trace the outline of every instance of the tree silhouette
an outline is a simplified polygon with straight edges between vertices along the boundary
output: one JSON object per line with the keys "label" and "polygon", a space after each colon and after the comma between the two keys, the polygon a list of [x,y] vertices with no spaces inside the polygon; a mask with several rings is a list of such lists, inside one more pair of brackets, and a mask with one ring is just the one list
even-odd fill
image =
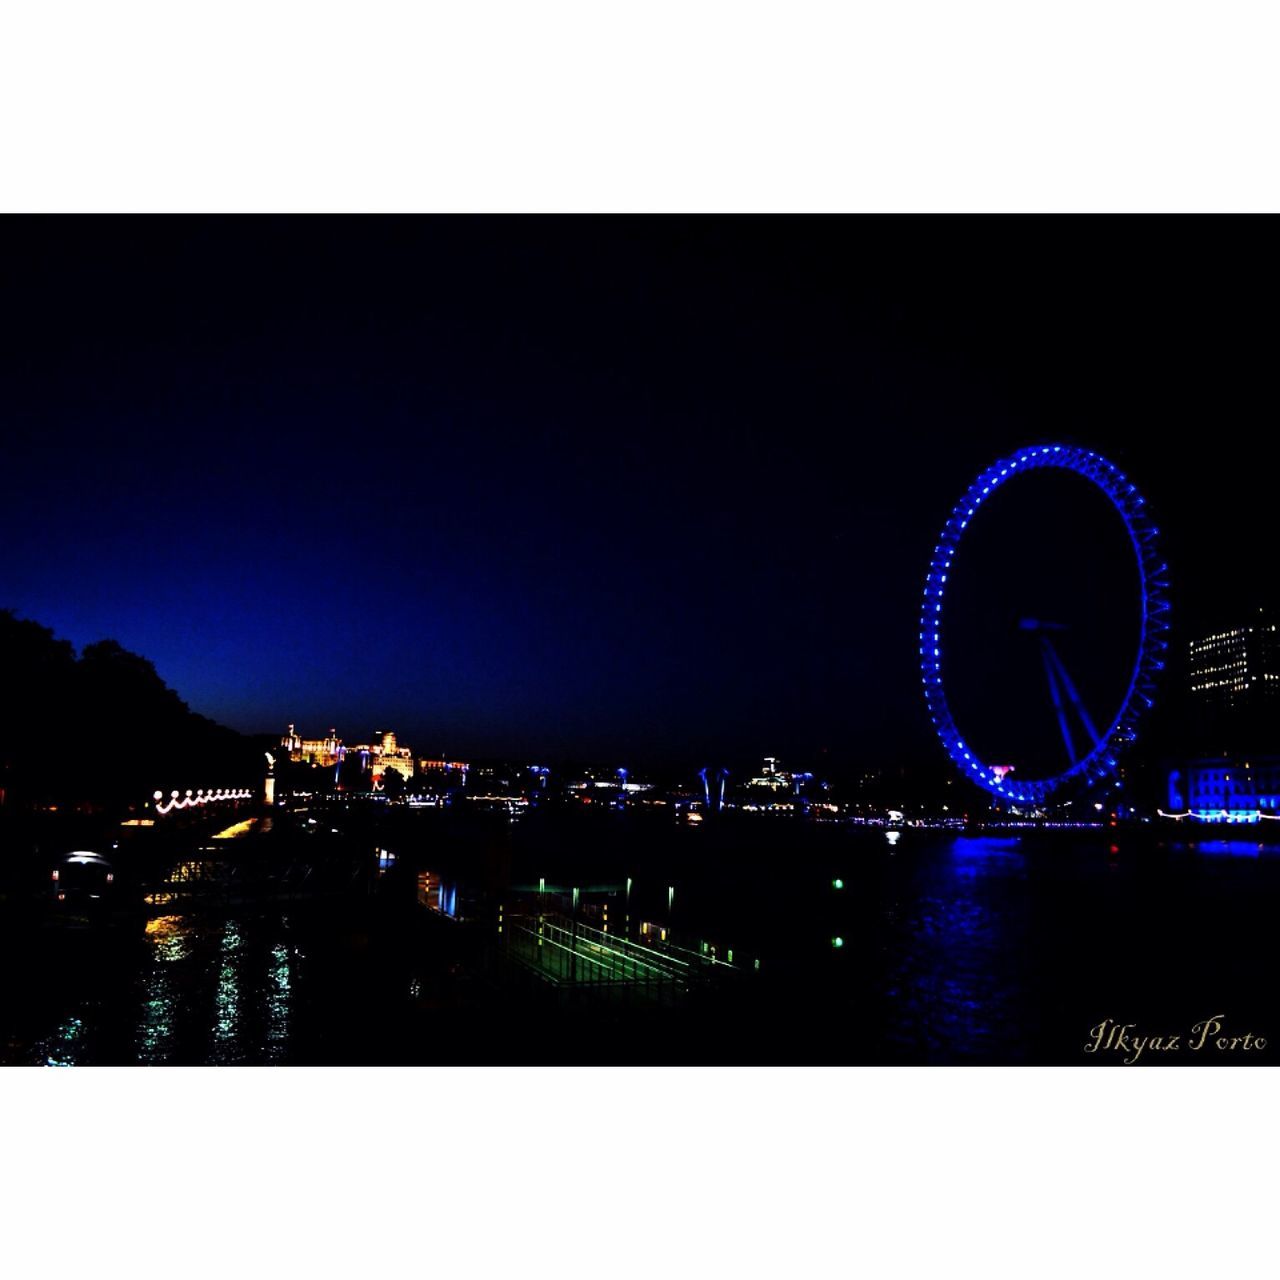
{"label": "tree silhouette", "polygon": [[254,785],[261,774],[257,743],[194,712],[160,678],[151,662],[108,639],[86,646],[78,661],[73,646],[37,622],[16,617],[12,610],[0,610],[0,784],[5,805],[90,805],[122,808],[143,803],[155,789]]}

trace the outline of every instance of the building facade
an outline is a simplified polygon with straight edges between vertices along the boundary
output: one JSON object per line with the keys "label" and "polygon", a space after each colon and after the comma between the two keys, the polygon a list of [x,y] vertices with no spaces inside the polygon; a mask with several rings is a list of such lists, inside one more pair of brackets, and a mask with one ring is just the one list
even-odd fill
{"label": "building facade", "polygon": [[416,764],[411,749],[398,743],[395,732],[376,730],[374,743],[360,744],[347,748],[348,752],[359,753],[370,771],[375,785],[379,784],[388,770],[396,772],[406,781],[413,779]]}
{"label": "building facade", "polygon": [[437,783],[465,785],[470,766],[468,762],[421,758],[417,762],[419,775]]}
{"label": "building facade", "polygon": [[1197,705],[1210,711],[1222,712],[1280,706],[1280,633],[1274,618],[1262,610],[1249,622],[1190,642],[1189,673],[1191,694]]}
{"label": "building facade", "polygon": [[379,784],[387,770],[394,771],[407,781],[414,777],[415,762],[411,748],[400,745],[394,731],[375,731],[374,742],[346,746],[333,728],[325,738],[307,739],[298,734],[294,725],[290,723],[280,745],[290,761],[335,769],[349,756],[358,757],[362,769],[370,772],[375,785]]}
{"label": "building facade", "polygon": [[296,732],[295,725],[290,724],[281,740],[281,746],[291,762],[312,764],[323,767],[335,767],[341,763],[345,754],[345,749],[340,738],[336,734],[336,729],[331,729],[328,736],[320,739],[305,739]]}
{"label": "building facade", "polygon": [[1170,774],[1168,800],[1172,816],[1193,818],[1204,822],[1238,824],[1256,823],[1264,819],[1280,819],[1280,756],[1251,759],[1234,759],[1219,758],[1194,761]]}

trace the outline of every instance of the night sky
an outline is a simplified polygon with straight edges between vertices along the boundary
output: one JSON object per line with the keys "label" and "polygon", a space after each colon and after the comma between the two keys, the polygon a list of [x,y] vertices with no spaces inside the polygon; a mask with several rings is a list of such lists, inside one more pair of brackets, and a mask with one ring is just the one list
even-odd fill
{"label": "night sky", "polygon": [[[9,218],[0,223],[0,408],[3,412],[0,602],[80,645],[108,636],[147,656],[194,709],[243,731],[337,730],[349,742],[392,726],[417,752],[692,763],[778,754],[797,768],[819,756],[891,760],[929,746],[914,657],[919,597],[936,532],[973,475],[1004,452],[1035,441],[1077,441],[1113,457],[1145,490],[1167,536],[1178,624],[1190,631],[1264,602],[1274,558],[1276,268],[1263,221],[1190,219],[312,218],[293,219]],[[1072,556],[1106,556],[1086,512],[1047,493],[1040,533],[1069,578]],[[1005,575],[1033,575],[1023,556]]]}

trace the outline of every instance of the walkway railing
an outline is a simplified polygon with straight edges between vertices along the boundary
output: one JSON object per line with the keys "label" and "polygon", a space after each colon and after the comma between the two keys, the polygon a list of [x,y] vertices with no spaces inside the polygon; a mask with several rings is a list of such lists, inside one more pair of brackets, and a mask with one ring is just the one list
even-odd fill
{"label": "walkway railing", "polygon": [[647,945],[554,914],[532,914],[506,917],[502,947],[507,958],[552,986],[613,994],[636,994],[643,998],[667,1001],[680,998],[717,968],[727,971],[733,967],[676,947]]}

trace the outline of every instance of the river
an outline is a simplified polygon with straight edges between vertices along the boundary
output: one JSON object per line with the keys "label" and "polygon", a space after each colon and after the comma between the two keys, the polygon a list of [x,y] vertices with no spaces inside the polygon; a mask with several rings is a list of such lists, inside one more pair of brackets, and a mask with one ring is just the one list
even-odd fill
{"label": "river", "polygon": [[[769,875],[752,870],[723,888],[722,901],[690,869],[676,899],[695,901],[704,920],[675,918],[691,946],[700,932],[730,939],[744,976],[730,995],[681,1012],[550,1007],[507,985],[466,931],[402,903],[367,901],[204,914],[155,912],[139,927],[78,930],[43,928],[8,936],[0,955],[7,973],[0,1005],[0,1055],[6,1063],[60,1066],[103,1064],[307,1064],[592,1062],[1121,1064],[1133,1036],[1148,1037],[1141,1063],[1249,1064],[1275,1061],[1270,1046],[1243,1048],[1239,1038],[1280,1035],[1274,984],[1280,848],[1247,836],[1194,843],[1136,833],[1052,831],[965,836],[936,831],[864,829],[844,834],[815,861],[779,827]],[[1110,1047],[1093,1030],[1108,1019],[1128,1030]],[[1196,1025],[1212,1018],[1222,1024],[1196,1048]]]}

